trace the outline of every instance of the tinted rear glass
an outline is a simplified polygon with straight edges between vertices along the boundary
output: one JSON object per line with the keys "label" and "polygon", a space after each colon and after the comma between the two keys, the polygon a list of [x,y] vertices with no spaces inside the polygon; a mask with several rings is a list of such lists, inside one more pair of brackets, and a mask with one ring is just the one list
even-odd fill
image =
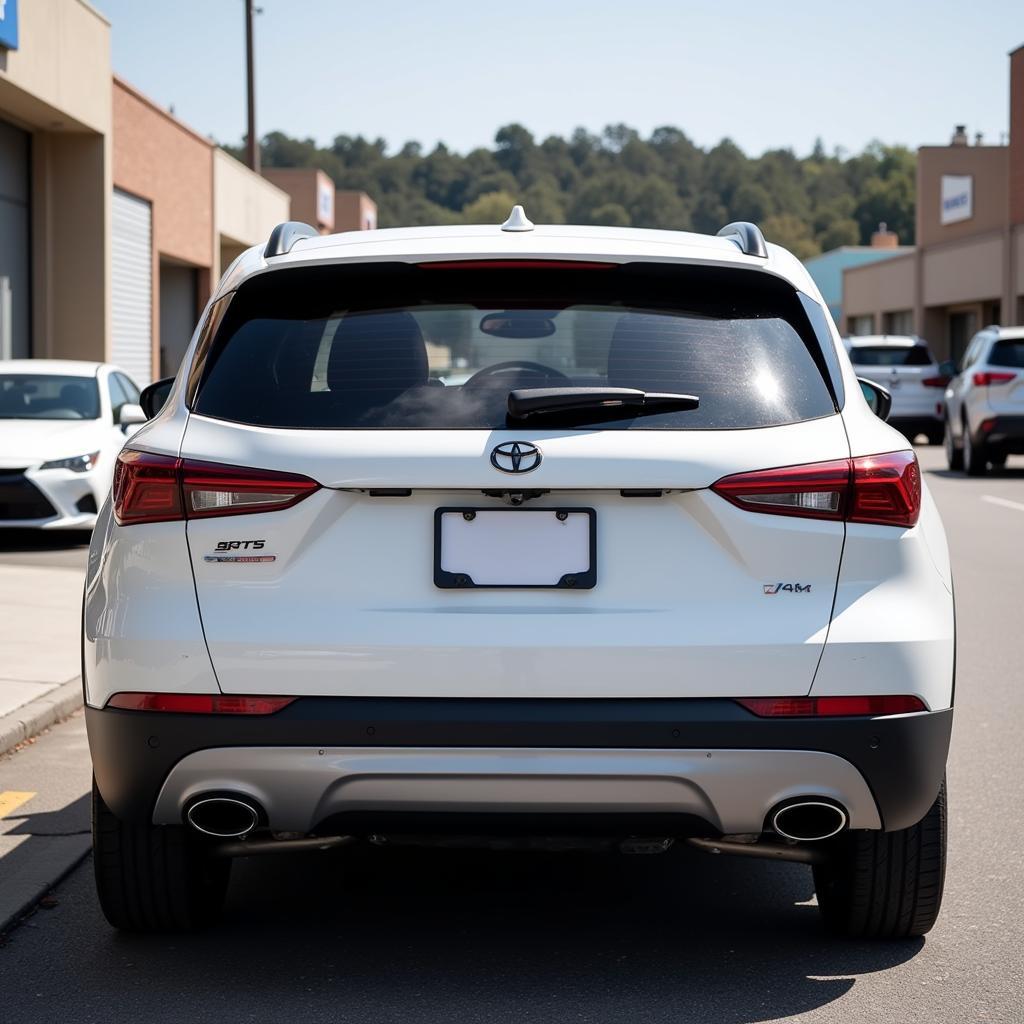
{"label": "tinted rear glass", "polygon": [[916,346],[903,348],[887,346],[857,346],[850,349],[850,357],[854,365],[869,366],[930,366],[934,361],[928,349],[923,346]]}
{"label": "tinted rear glass", "polygon": [[1024,339],[1008,339],[997,342],[993,347],[988,360],[989,365],[1017,368],[1024,368]]}
{"label": "tinted rear glass", "polygon": [[501,267],[474,269],[386,266],[372,268],[317,268],[274,272],[248,281],[232,300],[212,346],[193,409],[200,414],[254,425],[305,428],[405,429],[500,429],[507,426],[507,399],[512,389],[575,386],[605,386],[698,395],[700,409],[614,419],[576,414],[570,426],[585,429],[694,429],[760,427],[795,422],[835,413],[835,405],[824,379],[822,353],[795,291],[778,280],[750,272],[632,266],[588,269]]}

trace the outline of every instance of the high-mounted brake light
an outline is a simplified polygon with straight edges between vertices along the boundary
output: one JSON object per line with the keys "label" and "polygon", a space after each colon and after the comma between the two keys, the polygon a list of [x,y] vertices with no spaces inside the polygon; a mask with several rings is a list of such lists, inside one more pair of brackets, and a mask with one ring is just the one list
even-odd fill
{"label": "high-mounted brake light", "polygon": [[438,270],[604,270],[616,267],[617,263],[588,261],[562,260],[541,260],[514,259],[510,260],[464,260],[423,262],[416,265],[421,269]]}
{"label": "high-mounted brake light", "polygon": [[905,714],[927,711],[927,707],[921,699],[912,695],[874,695],[870,696],[850,696],[759,698],[736,699],[737,703],[759,717],[792,717],[879,716]]}
{"label": "high-mounted brake light", "polygon": [[1008,372],[989,372],[978,372],[973,375],[973,383],[977,386],[989,386],[995,384],[999,384],[1006,383],[1013,380],[1018,375]]}
{"label": "high-mounted brake light", "polygon": [[120,692],[111,696],[105,706],[123,710],[199,714],[268,715],[275,713],[293,702],[296,697],[264,696],[241,696],[171,693]]}
{"label": "high-mounted brake light", "polygon": [[320,488],[318,483],[304,476],[183,459],[125,449],[119,456],[115,469],[112,494],[114,517],[120,525],[222,516],[279,510],[291,507]]}
{"label": "high-mounted brake light", "polygon": [[736,506],[753,512],[861,523],[913,527],[919,518],[921,501],[921,476],[914,452],[906,451],[743,473],[724,477],[712,485],[712,490]]}

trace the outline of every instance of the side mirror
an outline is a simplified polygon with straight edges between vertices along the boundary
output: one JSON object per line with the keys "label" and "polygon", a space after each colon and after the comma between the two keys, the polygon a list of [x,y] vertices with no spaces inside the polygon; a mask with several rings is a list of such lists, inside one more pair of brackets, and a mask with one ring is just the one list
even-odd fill
{"label": "side mirror", "polygon": [[127,426],[140,424],[145,422],[148,418],[140,405],[132,403],[125,403],[120,408],[118,414],[118,423],[122,426]]}
{"label": "side mirror", "polygon": [[947,360],[940,363],[938,368],[939,376],[942,376],[951,378],[957,375],[958,369],[955,361],[951,360]]}
{"label": "side mirror", "polygon": [[139,401],[139,405],[146,419],[152,419],[163,407],[166,402],[174,382],[175,377],[168,377],[157,381],[149,385],[142,390]]}
{"label": "side mirror", "polygon": [[862,378],[858,378],[862,393],[873,413],[884,421],[888,419],[892,404],[892,397],[888,391],[872,381]]}

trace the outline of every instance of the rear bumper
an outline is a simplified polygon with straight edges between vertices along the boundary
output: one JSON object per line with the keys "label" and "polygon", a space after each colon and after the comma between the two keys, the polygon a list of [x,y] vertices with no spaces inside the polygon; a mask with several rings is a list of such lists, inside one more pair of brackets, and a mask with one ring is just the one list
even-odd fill
{"label": "rear bumper", "polygon": [[96,780],[105,801],[120,818],[175,823],[188,800],[201,791],[239,788],[266,803],[272,829],[314,831],[328,819],[358,811],[360,826],[372,830],[374,814],[386,818],[396,812],[460,813],[574,813],[612,817],[636,812],[699,820],[709,833],[759,831],[770,805],[794,795],[826,795],[850,808],[854,827],[902,829],[920,820],[933,802],[943,777],[952,721],[952,710],[883,718],[759,719],[729,700],[565,700],[302,698],[273,716],[185,715],[86,708],[86,717]]}
{"label": "rear bumper", "polygon": [[907,414],[893,413],[886,421],[912,441],[916,435],[922,433],[931,435],[943,431],[944,418],[941,413],[936,412],[931,414]]}
{"label": "rear bumper", "polygon": [[91,529],[96,521],[98,507],[102,500],[101,487],[95,471],[80,474],[69,470],[29,470],[22,473],[14,473],[0,469],[0,527],[23,528],[38,528],[48,530],[73,529]]}
{"label": "rear bumper", "polygon": [[984,443],[985,447],[990,450],[1000,451],[1007,454],[1024,454],[1024,416],[1002,415],[993,417],[986,417],[982,423],[992,423],[990,429],[982,431],[978,436],[978,441]]}

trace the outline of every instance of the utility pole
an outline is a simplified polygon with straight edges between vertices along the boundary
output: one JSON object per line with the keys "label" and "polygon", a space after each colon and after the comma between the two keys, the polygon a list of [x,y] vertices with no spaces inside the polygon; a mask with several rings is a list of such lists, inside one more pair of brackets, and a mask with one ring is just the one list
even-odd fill
{"label": "utility pole", "polygon": [[260,173],[260,150],[256,130],[254,62],[254,19],[256,11],[252,0],[245,0],[246,16],[247,97],[247,135],[246,148],[248,165],[255,173]]}

